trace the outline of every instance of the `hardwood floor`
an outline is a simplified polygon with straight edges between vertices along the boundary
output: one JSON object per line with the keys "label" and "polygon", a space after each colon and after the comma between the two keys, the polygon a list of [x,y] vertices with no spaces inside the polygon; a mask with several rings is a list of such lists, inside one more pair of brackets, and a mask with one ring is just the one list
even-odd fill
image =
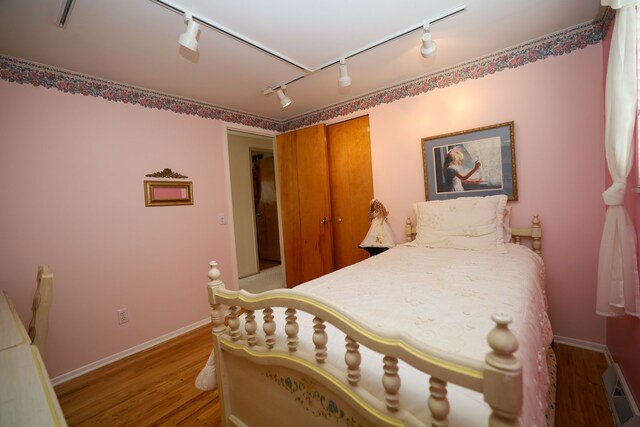
{"label": "hardwood floor", "polygon": [[555,343],[554,348],[558,364],[556,406],[556,427],[615,427],[614,421],[608,405],[602,380],[602,373],[609,367],[603,354],[597,352]]}
{"label": "hardwood floor", "polygon": [[195,378],[208,359],[212,346],[210,325],[206,325],[160,345],[136,354],[59,385],[55,389],[67,422],[71,426],[138,426],[161,425],[196,426],[221,426],[217,391],[203,393],[194,387]]}
{"label": "hardwood floor", "polygon": [[[210,327],[207,325],[160,345],[129,357],[59,385],[55,389],[69,426],[144,426],[153,425],[202,426],[221,426],[218,392],[201,392],[194,387],[195,378],[207,360],[211,349]],[[614,426],[602,385],[601,374],[608,367],[603,354],[564,345],[556,344],[555,349],[558,364],[556,409],[556,427],[603,427]]]}

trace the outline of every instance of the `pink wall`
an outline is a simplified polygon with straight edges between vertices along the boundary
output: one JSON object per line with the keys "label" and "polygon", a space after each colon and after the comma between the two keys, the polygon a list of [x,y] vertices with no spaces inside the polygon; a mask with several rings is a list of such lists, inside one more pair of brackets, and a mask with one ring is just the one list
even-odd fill
{"label": "pink wall", "polygon": [[[216,223],[217,213],[229,213],[223,146],[223,124],[219,122],[25,85],[19,85],[1,80],[0,85],[0,201],[0,240],[2,247],[0,262],[0,287],[8,291],[23,322],[28,325],[37,264],[48,264],[54,275],[54,298],[50,319],[46,362],[50,375],[54,377],[204,319],[209,315],[206,290],[208,263],[212,258],[220,262],[222,272],[231,272],[230,229]],[[146,175],[166,167],[189,176],[193,182],[194,206],[145,207],[143,182]],[[117,326],[116,309],[129,308],[129,324]]]}
{"label": "pink wall", "polygon": [[[640,356],[640,319],[629,316],[621,318],[607,318],[607,345],[615,362],[619,364],[622,372],[635,398],[636,402],[640,402]],[[628,188],[624,203],[633,223],[637,233],[640,232],[640,195],[631,192],[631,187],[640,185],[637,177],[639,176],[638,153],[636,153],[636,159],[628,180]],[[613,25],[611,25],[608,33],[603,42],[603,64],[606,77],[606,66],[608,59]],[[606,174],[606,184],[611,185],[611,179],[607,169]],[[640,251],[638,251],[638,265],[640,265]]]}
{"label": "pink wall", "polygon": [[513,203],[513,224],[527,226],[533,213],[539,214],[543,225],[543,250],[547,271],[549,311],[555,335],[599,343],[605,343],[605,319],[595,315],[596,282],[596,267],[604,214],[601,193],[604,189],[602,62],[601,45],[595,45],[575,52],[451,87],[370,109],[370,122],[375,196],[384,202],[390,212],[390,221],[397,240],[401,238],[405,217],[412,216],[411,203],[425,199],[421,144],[420,138],[509,121],[515,121],[515,136],[519,201]]}
{"label": "pink wall", "polygon": [[[0,262],[0,284],[9,291],[25,323],[30,317],[29,308],[34,286],[35,266],[47,262],[55,275],[55,299],[51,317],[47,363],[53,377],[207,317],[208,313],[205,293],[207,261],[220,260],[223,273],[231,271],[232,238],[227,227],[216,225],[217,213],[228,212],[223,146],[223,123],[0,81],[0,125],[3,133],[0,148],[0,193],[3,203],[0,220],[4,258]],[[425,199],[420,138],[514,120],[520,201],[514,203],[514,224],[527,225],[533,212],[540,214],[544,229],[543,249],[547,268],[550,315],[556,335],[600,343],[605,342],[605,320],[594,315],[597,255],[604,212],[601,196],[604,186],[602,63],[600,44],[573,53],[370,109],[370,119],[375,195],[387,205],[396,238],[400,240],[405,217],[412,215],[411,203]],[[166,167],[188,175],[194,183],[195,206],[144,208],[143,175]],[[117,326],[115,310],[128,306],[131,320],[126,326]]]}

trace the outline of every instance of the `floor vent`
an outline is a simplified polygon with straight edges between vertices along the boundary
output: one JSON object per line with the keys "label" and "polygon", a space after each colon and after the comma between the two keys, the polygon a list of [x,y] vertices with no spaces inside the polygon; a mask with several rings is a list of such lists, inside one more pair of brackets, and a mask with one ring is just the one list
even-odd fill
{"label": "floor vent", "polygon": [[603,380],[609,405],[614,417],[617,427],[640,427],[640,416],[636,405],[620,372],[618,364],[613,364],[603,373]]}

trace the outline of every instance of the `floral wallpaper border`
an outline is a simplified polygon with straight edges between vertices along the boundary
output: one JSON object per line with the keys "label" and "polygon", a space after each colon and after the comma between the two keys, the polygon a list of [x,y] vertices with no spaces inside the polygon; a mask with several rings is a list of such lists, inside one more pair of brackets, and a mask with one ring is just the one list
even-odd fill
{"label": "floral wallpaper border", "polygon": [[279,121],[200,102],[96,78],[0,54],[0,78],[7,81],[55,89],[69,93],[102,98],[110,101],[135,104],[140,106],[186,114],[280,132],[303,127],[412,96],[416,96],[440,88],[445,88],[472,79],[477,79],[508,69],[512,69],[554,56],[560,56],[602,41],[615,15],[609,7],[600,21],[584,24],[508,49],[400,84],[284,121]]}
{"label": "floral wallpaper border", "polygon": [[584,24],[562,32],[551,35],[471,61],[430,74],[411,81],[380,90],[353,100],[338,104],[288,120],[285,125],[287,130],[304,127],[340,116],[350,114],[360,110],[365,110],[383,104],[391,103],[406,97],[415,96],[440,88],[445,88],[472,79],[478,79],[508,69],[512,69],[554,56],[558,56],[599,43],[603,40],[606,29],[603,20],[596,23]]}
{"label": "floral wallpaper border", "polygon": [[149,108],[171,111],[177,113],[192,115],[271,130],[280,131],[285,130],[282,122],[209,104],[152,91],[51,67],[16,58],[0,55],[0,78],[12,82],[57,89],[63,92],[101,98],[111,101],[134,104]]}

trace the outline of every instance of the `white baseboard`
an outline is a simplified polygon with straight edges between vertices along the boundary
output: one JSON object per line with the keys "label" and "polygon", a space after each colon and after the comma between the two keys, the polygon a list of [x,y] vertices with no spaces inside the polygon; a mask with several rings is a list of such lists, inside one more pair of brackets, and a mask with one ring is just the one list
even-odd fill
{"label": "white baseboard", "polygon": [[[605,353],[605,358],[608,351],[606,345],[572,338],[554,335],[554,342],[571,346],[581,348],[598,352]],[[611,356],[609,353],[609,359]]]}
{"label": "white baseboard", "polygon": [[126,357],[142,351],[169,340],[211,322],[211,318],[207,318],[156,338],[115,354],[91,363],[82,367],[56,377],[51,380],[52,385],[55,386],[77,377]]}

